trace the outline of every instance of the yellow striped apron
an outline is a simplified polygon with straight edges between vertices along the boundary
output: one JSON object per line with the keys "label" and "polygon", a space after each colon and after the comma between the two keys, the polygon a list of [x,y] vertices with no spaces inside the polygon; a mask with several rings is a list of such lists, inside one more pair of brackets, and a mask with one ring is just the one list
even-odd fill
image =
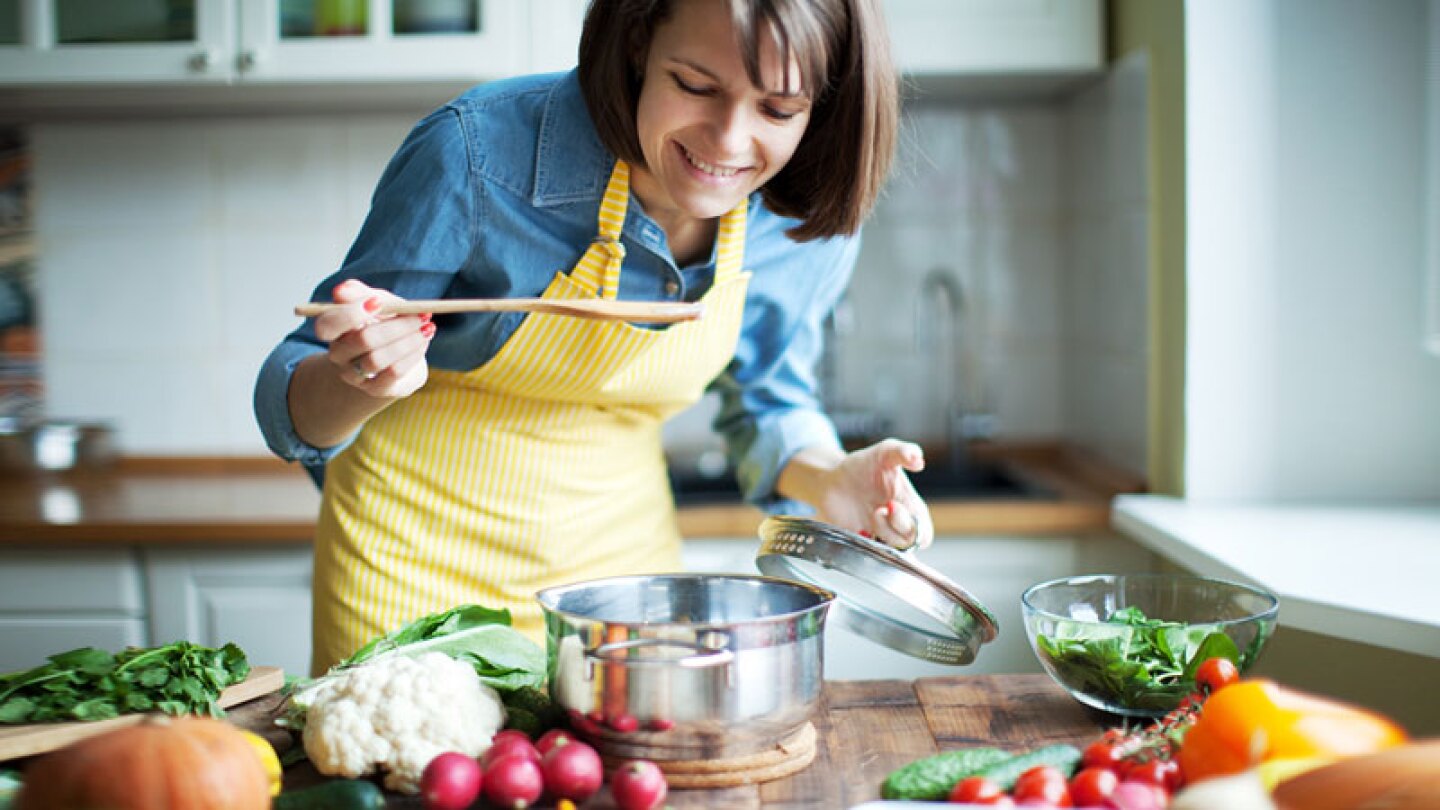
{"label": "yellow striped apron", "polygon": [[[470,372],[431,371],[427,385],[368,420],[355,442],[328,464],[315,546],[312,672],[318,674],[371,639],[417,617],[467,602],[511,610],[516,628],[543,644],[543,619],[533,594],[544,587],[606,576],[680,570],[680,539],[662,454],[661,423],[695,402],[734,356],[749,275],[742,271],[746,220],[745,200],[720,219],[716,275],[702,319],[657,330],[621,323],[531,313],[491,361]],[[599,234],[569,275],[558,272],[542,295],[547,298],[616,297],[624,251],[619,239],[629,199],[629,168],[622,160],[614,168],[599,210]]]}

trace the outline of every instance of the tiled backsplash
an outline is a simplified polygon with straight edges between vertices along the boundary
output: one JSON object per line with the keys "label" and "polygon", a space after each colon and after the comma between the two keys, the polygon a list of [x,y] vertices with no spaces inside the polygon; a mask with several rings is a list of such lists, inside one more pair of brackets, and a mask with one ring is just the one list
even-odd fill
{"label": "tiled backsplash", "polygon": [[[984,106],[925,101],[910,106],[895,178],[867,230],[860,265],[836,326],[829,402],[889,417],[897,434],[924,440],[943,435],[945,390],[954,379],[965,409],[992,412],[1000,436],[1078,438],[1135,470],[1144,470],[1146,196],[1143,63],[1125,63],[1103,81],[1061,102]],[[148,454],[264,453],[249,405],[254,375],[268,349],[295,323],[290,311],[340,261],[364,214],[371,189],[388,157],[423,110],[413,115],[192,119],[42,124],[33,129],[47,395],[50,414],[114,420],[125,452]],[[920,286],[936,270],[959,286],[959,307],[951,323]],[[669,435],[690,441],[706,431],[704,408],[679,420]]]}

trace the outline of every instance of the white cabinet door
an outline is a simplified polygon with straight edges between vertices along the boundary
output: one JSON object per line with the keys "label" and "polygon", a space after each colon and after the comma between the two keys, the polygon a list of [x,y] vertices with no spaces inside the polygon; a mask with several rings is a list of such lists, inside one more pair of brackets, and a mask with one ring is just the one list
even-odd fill
{"label": "white cabinet door", "polygon": [[280,665],[287,673],[308,674],[310,653],[312,552],[308,546],[256,549],[147,549],[144,553],[146,573],[150,584],[150,638],[157,644],[183,639],[210,646],[233,642],[243,649],[252,665]]}
{"label": "white cabinet door", "polygon": [[87,645],[114,652],[131,645],[145,645],[144,600],[138,555],[129,549],[73,550],[11,549],[0,552],[0,672],[21,669],[41,664],[49,655]]}
{"label": "white cabinet door", "polygon": [[1020,610],[1020,597],[1025,589],[1039,581],[1078,574],[1150,571],[1157,565],[1155,556],[1127,539],[1107,535],[1078,538],[949,536],[938,538],[931,548],[919,553],[920,559],[966,589],[995,616],[1000,630],[995,640],[982,646],[974,662],[962,667],[933,664],[884,648],[837,625],[826,628],[826,678],[856,680],[1041,671],[1025,633]]}
{"label": "white cabinet door", "polygon": [[234,79],[237,24],[235,0],[188,0],[170,3],[91,0],[62,6],[62,0],[18,0],[18,37],[14,43],[0,43],[0,84],[12,85],[154,83],[224,83]]}
{"label": "white cabinet door", "polygon": [[239,64],[242,82],[382,82],[415,80],[471,82],[525,73],[529,30],[529,11],[524,0],[487,0],[470,6],[470,18],[461,23],[466,30],[436,32],[409,28],[403,14],[394,13],[403,5],[386,0],[368,0],[368,11],[352,36],[286,36],[275,0],[250,0],[241,5]]}
{"label": "white cabinet door", "polygon": [[22,617],[0,616],[0,672],[27,669],[44,663],[48,656],[60,652],[88,646],[114,653],[130,646],[146,646],[144,621],[140,618],[85,618],[52,616]]}
{"label": "white cabinet door", "polygon": [[1099,0],[886,0],[885,7],[897,64],[907,73],[918,75],[1072,72],[1099,70],[1103,64],[1103,9]]}
{"label": "white cabinet door", "polygon": [[[930,548],[918,553],[920,560],[966,589],[995,615],[1000,631],[995,640],[983,646],[972,664],[960,667],[928,663],[870,641],[835,622],[827,622],[825,638],[825,677],[836,680],[905,679],[931,676],[1042,671],[1027,639],[1020,611],[1020,596],[1026,588],[1040,581],[1079,574],[1155,571],[1157,557],[1127,538],[1107,534],[1082,537],[1011,537],[947,536],[938,538]],[[690,572],[759,574],[753,561],[759,542],[737,539],[686,540],[682,552],[685,569]]]}
{"label": "white cabinet door", "polygon": [[715,538],[707,539],[686,540],[682,547],[682,562],[686,572],[697,573],[721,573],[755,575],[760,574],[754,563],[754,556],[758,547],[758,539],[752,541],[741,539]]}
{"label": "white cabinet door", "polygon": [[[339,0],[311,3],[276,0],[14,0],[18,10],[10,15],[0,6],[0,86],[95,85],[129,84],[158,86],[221,83],[318,85],[429,82],[465,84],[531,72],[563,70],[573,67],[586,0]],[[448,18],[421,11],[447,8]],[[347,17],[335,17],[335,9],[344,9]]]}

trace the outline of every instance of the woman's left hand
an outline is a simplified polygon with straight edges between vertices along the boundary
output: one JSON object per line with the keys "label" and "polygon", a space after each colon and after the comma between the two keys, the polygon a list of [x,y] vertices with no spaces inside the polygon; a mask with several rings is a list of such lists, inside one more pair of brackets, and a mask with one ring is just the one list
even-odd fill
{"label": "woman's left hand", "polygon": [[897,549],[926,548],[932,543],[934,534],[932,521],[928,508],[907,477],[905,471],[918,472],[924,468],[923,452],[918,445],[895,439],[887,439],[847,454],[826,476],[824,493],[816,504],[822,520],[845,529],[868,534]]}

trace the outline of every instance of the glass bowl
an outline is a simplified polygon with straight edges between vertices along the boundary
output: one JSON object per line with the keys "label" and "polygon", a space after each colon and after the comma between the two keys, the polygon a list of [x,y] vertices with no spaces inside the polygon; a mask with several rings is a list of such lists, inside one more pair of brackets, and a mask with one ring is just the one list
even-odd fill
{"label": "glass bowl", "polygon": [[1079,575],[1035,584],[1020,597],[1027,636],[1044,669],[1079,702],[1098,709],[1125,716],[1154,718],[1164,716],[1195,690],[1194,672],[1201,662],[1216,655],[1232,659],[1242,674],[1251,666],[1274,631],[1279,600],[1263,589],[1224,580],[1184,574]]}

